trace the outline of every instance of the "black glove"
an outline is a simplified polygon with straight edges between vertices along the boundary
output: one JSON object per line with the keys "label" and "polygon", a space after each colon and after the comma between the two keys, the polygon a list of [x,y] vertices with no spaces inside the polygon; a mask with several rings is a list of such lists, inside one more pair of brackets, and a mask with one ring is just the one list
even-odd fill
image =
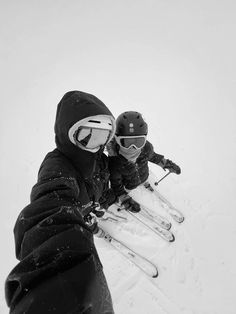
{"label": "black glove", "polygon": [[105,209],[101,207],[99,203],[97,202],[91,202],[89,203],[83,207],[82,212],[82,214],[84,218],[88,216],[89,218],[89,214],[92,213],[98,217],[102,217],[105,213]]}
{"label": "black glove", "polygon": [[97,216],[96,217],[100,218],[101,217],[105,214],[105,210],[102,206],[101,208],[100,206],[97,202],[97,206],[94,206],[92,212],[93,213]]}
{"label": "black glove", "polygon": [[182,173],[181,172],[181,170],[179,166],[174,163],[170,160],[168,159],[164,159],[164,157],[162,161],[163,165],[163,169],[166,170],[164,169],[170,170],[168,171],[178,174]]}
{"label": "black glove", "polygon": [[124,195],[119,196],[119,200],[122,207],[123,206],[125,210],[128,210],[135,213],[135,212],[139,212],[141,210],[140,205],[139,203],[138,203],[134,200],[127,194],[122,194]]}

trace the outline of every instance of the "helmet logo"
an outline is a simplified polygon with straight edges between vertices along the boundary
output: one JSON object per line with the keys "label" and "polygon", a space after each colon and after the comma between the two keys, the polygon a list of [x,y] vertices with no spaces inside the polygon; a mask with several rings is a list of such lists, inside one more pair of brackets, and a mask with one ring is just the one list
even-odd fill
{"label": "helmet logo", "polygon": [[134,127],[133,129],[134,125],[133,123],[129,123],[129,129],[130,133],[134,133]]}

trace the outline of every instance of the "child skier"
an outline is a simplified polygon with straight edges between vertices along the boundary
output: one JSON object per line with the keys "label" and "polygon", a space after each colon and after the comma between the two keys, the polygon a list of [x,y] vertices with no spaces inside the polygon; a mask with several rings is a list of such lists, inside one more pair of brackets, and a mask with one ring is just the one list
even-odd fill
{"label": "child skier", "polygon": [[148,126],[139,112],[132,111],[128,111],[119,115],[116,121],[116,131],[114,139],[107,145],[107,148],[109,156],[109,166],[111,187],[118,198],[120,203],[124,208],[133,212],[137,212],[140,211],[140,205],[128,195],[127,190],[131,190],[137,187],[141,184],[144,184],[147,189],[150,185],[147,180],[149,175],[148,161],[156,164],[165,170],[178,174],[182,173],[180,167],[168,159],[165,159],[163,155],[160,155],[154,152],[152,144],[147,141]]}
{"label": "child skier", "polygon": [[110,294],[98,255],[93,240],[93,234],[90,228],[85,222],[102,197],[103,206],[109,205],[109,200],[106,196],[109,182],[108,161],[103,149],[113,136],[115,131],[115,121],[111,113],[101,100],[92,95],[77,91],[67,92],[58,105],[55,125],[56,149],[47,154],[40,168],[37,183],[33,188],[31,194],[31,202],[20,214],[15,225],[14,231],[17,257],[20,261],[7,278],[5,288],[7,301],[11,314],[40,314],[53,313],[58,314],[73,313],[110,314],[114,313]]}

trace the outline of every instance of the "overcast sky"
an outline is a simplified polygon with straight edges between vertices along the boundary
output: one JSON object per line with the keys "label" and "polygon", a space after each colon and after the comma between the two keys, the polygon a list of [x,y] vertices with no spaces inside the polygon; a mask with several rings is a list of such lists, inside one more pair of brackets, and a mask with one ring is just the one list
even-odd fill
{"label": "overcast sky", "polygon": [[[5,278],[6,274],[15,263],[12,229],[19,212],[28,202],[30,189],[36,180],[38,168],[45,154],[54,148],[54,139],[53,128],[57,104],[65,92],[75,89],[92,93],[105,102],[115,116],[125,110],[134,110],[141,111],[149,124],[150,138],[159,152],[165,154],[180,163],[190,165],[188,176],[198,175],[199,180],[203,172],[209,171],[209,176],[214,175],[213,185],[219,190],[219,184],[226,184],[231,193],[235,185],[235,135],[236,99],[235,88],[236,82],[235,1],[203,0],[196,1],[182,0],[135,0],[131,1],[93,0],[39,0],[6,1],[0,0],[1,94],[0,136],[1,148],[0,164],[2,208],[1,213],[3,225],[0,234],[2,246],[8,253],[1,278]],[[201,171],[193,166],[197,163],[202,164]],[[225,204],[225,200],[221,199],[219,205]],[[231,181],[227,182],[225,171]]]}

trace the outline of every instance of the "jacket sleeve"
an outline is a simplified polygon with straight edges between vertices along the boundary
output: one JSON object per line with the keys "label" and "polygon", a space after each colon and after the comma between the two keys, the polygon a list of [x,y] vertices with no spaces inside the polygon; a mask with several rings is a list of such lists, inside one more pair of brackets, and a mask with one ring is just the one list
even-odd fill
{"label": "jacket sleeve", "polygon": [[39,280],[52,276],[86,260],[91,256],[98,256],[93,241],[93,235],[85,223],[80,211],[81,207],[79,203],[80,191],[75,177],[73,177],[73,171],[66,165],[66,161],[54,156],[49,156],[43,163],[39,172],[38,181],[31,191],[31,203],[24,208],[18,217],[14,229],[16,256],[20,262],[11,272],[7,278],[5,288],[6,294],[6,298],[8,305],[12,305],[17,299],[29,286],[33,286]]}
{"label": "jacket sleeve", "polygon": [[116,157],[109,157],[109,163],[110,179],[111,187],[114,192],[116,196],[119,196],[126,193],[123,183],[122,175],[120,170],[119,168],[118,161]]}
{"label": "jacket sleeve", "polygon": [[[45,160],[39,172],[38,181],[36,185],[32,188],[30,200],[31,200],[30,204],[23,209],[16,222],[14,230],[16,250],[16,256],[20,260],[32,251],[33,251],[36,245],[39,245],[47,239],[47,238],[52,236],[51,231],[53,229],[55,235],[64,228],[72,227],[77,221],[79,224],[83,223],[82,217],[80,211],[79,201],[80,193],[78,183],[69,168],[67,169],[65,164],[59,168],[61,160],[53,160],[53,168],[51,158]],[[63,220],[60,218],[63,216]]]}
{"label": "jacket sleeve", "polygon": [[162,155],[158,154],[154,151],[153,146],[150,142],[147,141],[146,146],[147,146],[148,156],[148,161],[149,161],[160,166],[161,168],[162,166],[162,161],[164,157],[164,155]]}

